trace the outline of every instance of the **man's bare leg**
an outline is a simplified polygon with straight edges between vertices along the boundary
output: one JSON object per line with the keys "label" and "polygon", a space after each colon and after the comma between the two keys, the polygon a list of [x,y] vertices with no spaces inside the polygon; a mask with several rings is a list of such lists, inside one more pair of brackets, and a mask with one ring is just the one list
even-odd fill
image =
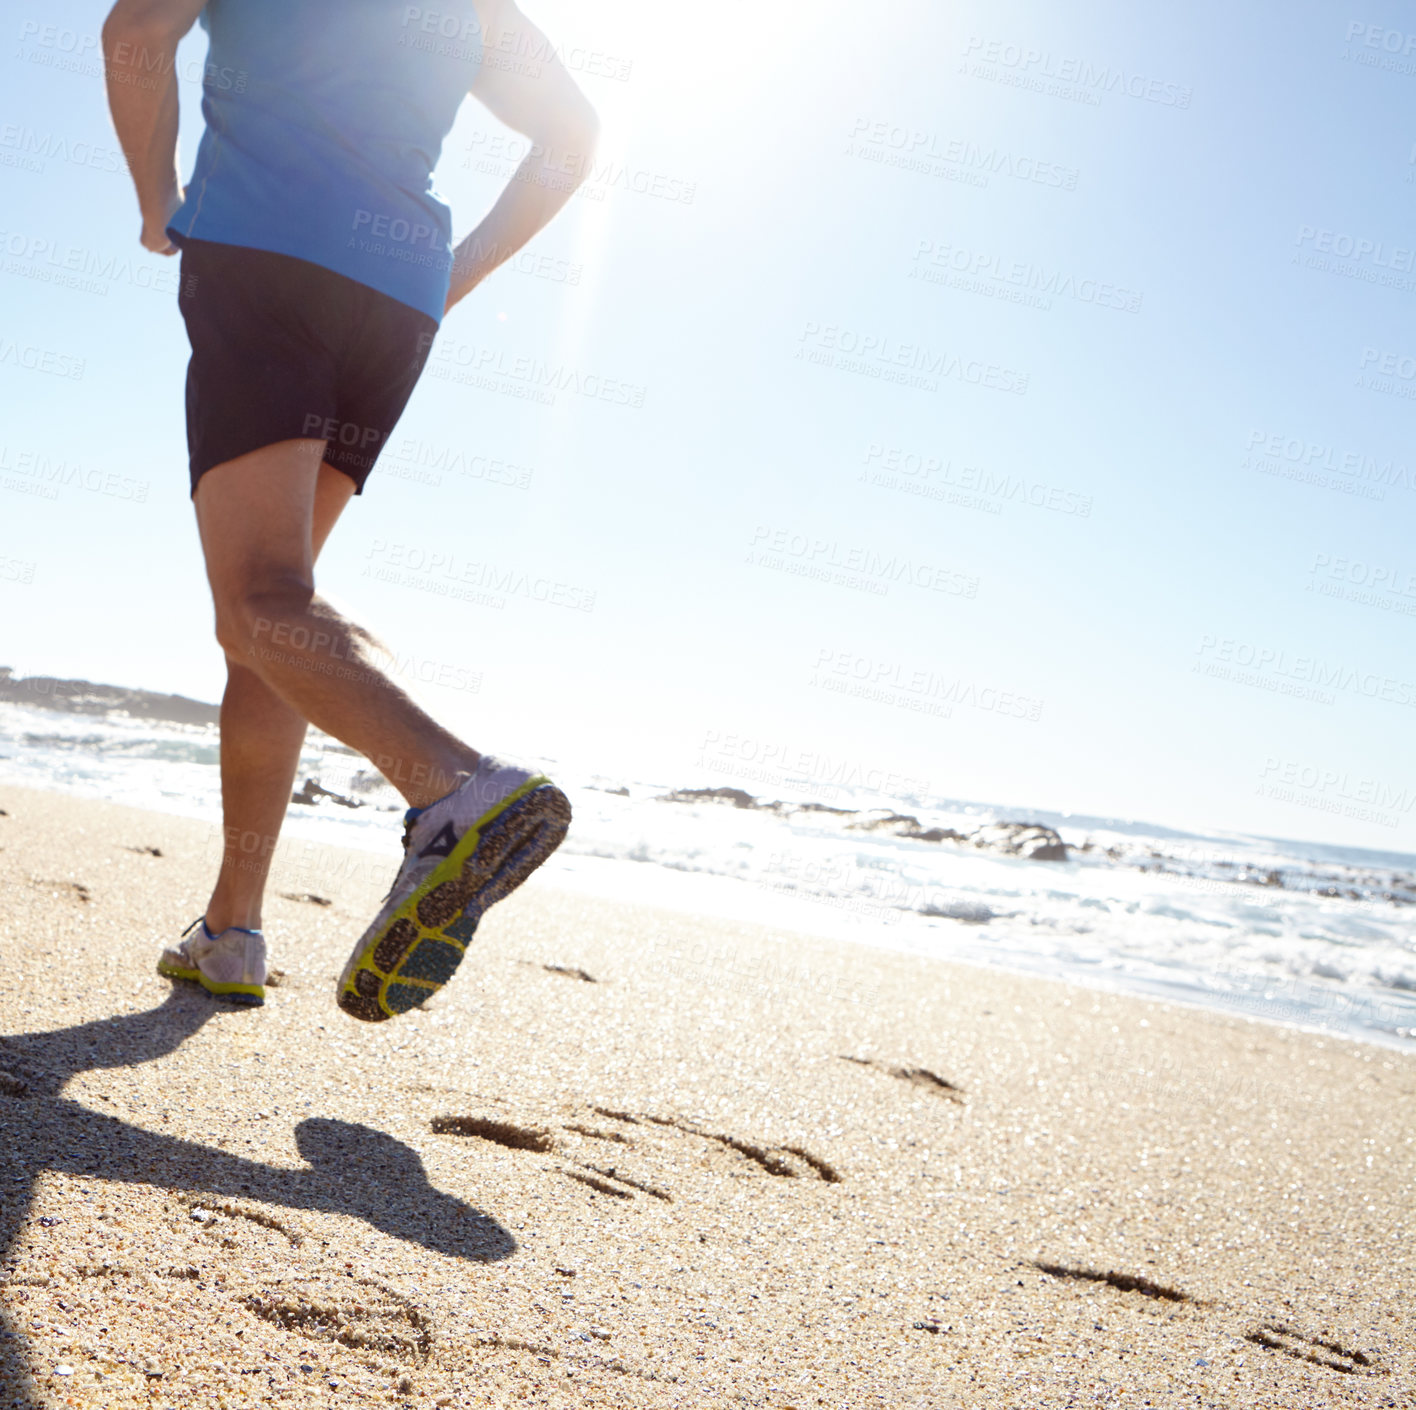
{"label": "man's bare leg", "polygon": [[246,667],[298,714],[369,758],[413,806],[425,806],[450,791],[479,762],[479,754],[439,725],[384,673],[376,640],[318,596],[314,589],[314,512],[324,441],[294,440],[268,446],[208,471],[199,481],[194,502],[216,610],[217,637],[229,657]]}
{"label": "man's bare leg", "polygon": [[[308,721],[249,668],[228,657],[228,680],[221,707],[220,741],[224,842],[222,864],[205,917],[209,929],[216,934],[231,926],[261,929],[264,889],[277,840],[288,806]],[[311,558],[316,560],[331,529],[352,496],[355,485],[347,476],[325,463],[318,472],[312,518]]]}
{"label": "man's bare leg", "polygon": [[224,846],[220,870],[205,915],[207,926],[214,935],[231,926],[261,929],[263,895],[278,834],[286,812],[307,722],[247,668],[228,662],[228,680],[221,707],[221,773]]}

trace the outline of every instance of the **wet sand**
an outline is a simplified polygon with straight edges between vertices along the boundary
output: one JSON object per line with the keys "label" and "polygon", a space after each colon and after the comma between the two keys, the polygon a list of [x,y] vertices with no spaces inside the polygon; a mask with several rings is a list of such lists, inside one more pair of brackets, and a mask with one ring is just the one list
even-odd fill
{"label": "wet sand", "polygon": [[235,1010],[155,974],[156,953],[199,913],[215,860],[216,830],[191,821],[0,785],[0,1006],[0,1406],[438,1406],[1223,1407],[1416,1406],[1415,1058],[1243,1020],[560,892],[539,876],[488,916],[456,980],[424,1012],[365,1027],[334,1008],[333,979],[390,877],[376,859],[326,850],[279,866],[265,925],[280,978],[262,1009]]}

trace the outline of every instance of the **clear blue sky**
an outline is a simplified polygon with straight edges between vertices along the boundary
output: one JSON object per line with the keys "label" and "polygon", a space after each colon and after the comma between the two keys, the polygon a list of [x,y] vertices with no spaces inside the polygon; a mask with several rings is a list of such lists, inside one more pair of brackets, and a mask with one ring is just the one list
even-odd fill
{"label": "clear blue sky", "polygon": [[[527,6],[566,54],[605,122],[601,161],[586,190],[514,268],[503,270],[450,318],[393,450],[326,550],[319,585],[390,641],[432,705],[482,747],[532,750],[643,778],[765,756],[824,771],[844,761],[925,781],[932,793],[1416,851],[1415,256],[1416,20],[1397,4],[1154,8],[1108,3],[1071,16],[1041,4],[760,5],[749,12],[611,1]],[[101,8],[62,0],[8,7],[0,103],[0,402],[0,663],[217,698],[221,675],[188,500],[181,398],[186,352],[169,263],[143,254],[94,59]],[[491,202],[516,153],[496,123],[469,99],[438,170],[461,235]],[[201,131],[196,81],[182,83],[184,166]],[[206,39],[194,32],[182,63],[198,76]]]}

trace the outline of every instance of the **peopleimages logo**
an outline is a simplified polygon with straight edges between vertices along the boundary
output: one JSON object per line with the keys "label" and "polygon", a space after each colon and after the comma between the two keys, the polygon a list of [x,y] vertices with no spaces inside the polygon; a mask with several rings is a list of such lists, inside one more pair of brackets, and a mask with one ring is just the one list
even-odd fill
{"label": "peopleimages logo", "polygon": [[390,442],[385,453],[385,460],[391,464],[400,464],[414,470],[425,471],[431,478],[431,482],[440,484],[443,474],[457,474],[473,479],[520,489],[528,489],[535,471],[532,467],[506,461],[474,451],[426,442],[418,438],[405,436],[397,444]]}
{"label": "peopleimages logo", "polygon": [[932,393],[940,389],[939,377],[1015,395],[1026,395],[1031,375],[1002,365],[874,333],[813,321],[807,323],[799,337],[794,358]]}
{"label": "peopleimages logo", "polygon": [[1335,698],[1326,692],[1339,691],[1416,709],[1416,683],[1340,662],[1304,655],[1294,655],[1284,649],[1206,633],[1196,651],[1197,658],[1192,670],[1214,677],[1331,704]]}
{"label": "peopleimages logo", "polygon": [[555,58],[572,71],[627,82],[632,69],[632,60],[575,45],[568,49],[559,48],[537,31],[507,28],[494,33],[489,45],[475,12],[434,10],[418,6],[405,6],[399,45],[458,59],[480,59],[486,66],[502,70],[514,67],[508,60],[519,60],[514,69],[533,77],[539,75],[542,64]]}
{"label": "peopleimages logo", "polygon": [[837,693],[949,718],[955,704],[1037,723],[1045,703],[1041,698],[983,683],[844,650],[822,647],[818,652],[808,684]]}
{"label": "peopleimages logo", "polygon": [[917,561],[906,555],[881,553],[864,545],[848,545],[783,528],[759,524],[752,534],[747,562],[757,566],[788,571],[789,575],[813,577],[855,586],[857,581],[874,583],[877,595],[885,595],[892,581],[955,596],[977,598],[980,578],[935,564]]}
{"label": "peopleimages logo", "polygon": [[1077,169],[960,138],[946,138],[937,133],[884,120],[857,117],[852,128],[845,154],[893,166],[938,175],[953,169],[971,184],[986,186],[990,175],[1000,174],[1013,179],[1071,191],[1077,188],[1080,173]]}
{"label": "peopleimages logo", "polygon": [[75,380],[81,380],[85,372],[86,360],[63,351],[30,344],[21,344],[0,335],[0,367],[9,366]]}
{"label": "peopleimages logo", "polygon": [[1416,292],[1416,277],[1411,273],[1416,266],[1416,250],[1361,236],[1306,225],[1301,227],[1296,242],[1300,252],[1294,255],[1292,262],[1305,268],[1404,292]]}
{"label": "peopleimages logo", "polygon": [[162,263],[107,254],[19,231],[0,230],[0,254],[6,259],[5,272],[12,275],[104,295],[114,282],[174,297],[178,290],[178,271],[175,261]]}
{"label": "peopleimages logo", "polygon": [[556,394],[566,391],[593,400],[634,409],[643,408],[648,387],[559,364],[548,364],[531,355],[510,353],[501,349],[441,339],[436,343],[428,375],[497,391],[506,391],[553,405]]}
{"label": "peopleimages logo", "polygon": [[366,555],[377,562],[364,564],[363,576],[458,598],[461,594],[453,589],[484,591],[501,607],[505,597],[517,596],[540,603],[587,612],[595,610],[596,592],[580,586],[487,561],[466,559],[454,551],[429,550],[423,547],[374,539]]}
{"label": "peopleimages logo", "polygon": [[415,28],[423,33],[443,38],[455,38],[465,40],[481,34],[481,27],[476,12],[470,9],[457,12],[438,11],[418,6],[407,6],[404,11],[403,26],[407,28]]}
{"label": "peopleimages logo", "polygon": [[[411,222],[402,217],[394,217],[359,208],[353,213],[352,230],[356,235],[363,231],[377,239],[397,244],[425,244],[432,249],[442,249],[444,241],[442,233],[437,227],[420,222]],[[348,243],[353,244],[353,235]]]}
{"label": "peopleimages logo", "polygon": [[1416,803],[1416,795],[1409,786],[1397,786],[1382,780],[1353,775],[1349,772],[1269,756],[1258,776],[1264,783],[1279,784],[1287,788],[1328,795],[1340,803],[1357,803],[1389,811],[1410,812]]}
{"label": "peopleimages logo", "polygon": [[1416,569],[1409,565],[1398,566],[1391,563],[1377,563],[1320,552],[1316,554],[1313,567],[1310,571],[1313,575],[1321,575],[1345,584],[1416,598]]}
{"label": "peopleimages logo", "polygon": [[1339,483],[1351,481],[1353,490],[1371,490],[1374,498],[1386,486],[1416,491],[1416,469],[1391,458],[1382,459],[1362,452],[1345,450],[1300,436],[1255,428],[1249,433],[1244,468],[1257,469],[1265,473],[1285,473],[1291,478],[1316,477],[1321,471],[1343,478]]}
{"label": "peopleimages logo", "polygon": [[1345,60],[1365,66],[1410,76],[1416,73],[1416,64],[1411,57],[1416,51],[1416,30],[1406,31],[1364,21],[1350,21],[1346,30],[1346,45],[1342,56]]}
{"label": "peopleimages logo", "polygon": [[746,766],[758,771],[750,776],[759,781],[783,783],[803,782],[836,790],[861,789],[894,797],[926,796],[932,789],[929,780],[897,773],[874,763],[835,756],[807,748],[790,739],[762,737],[709,728],[700,747],[698,764],[722,773],[721,761]]}
{"label": "peopleimages logo", "polygon": [[54,499],[60,486],[78,489],[138,503],[146,502],[150,484],[115,472],[83,468],[79,463],[56,459],[41,452],[0,443],[0,473],[7,477],[4,483],[9,487],[16,487],[10,476],[23,477],[23,481],[51,492],[40,496]]}
{"label": "peopleimages logo", "polygon": [[1190,106],[1193,90],[1188,86],[1116,67],[1096,64],[1083,58],[1057,55],[1042,48],[974,35],[965,44],[963,55],[1040,80],[1052,80],[1093,92],[1118,93],[1131,98],[1184,109]]}
{"label": "peopleimages logo", "polygon": [[13,559],[0,554],[0,582],[11,582],[23,585],[33,584],[36,563],[32,561]]}
{"label": "peopleimages logo", "polygon": [[1416,380],[1416,355],[1397,353],[1369,347],[1364,347],[1358,366],[1363,370],[1375,369],[1378,374],[1385,377],[1395,377],[1405,381]]}
{"label": "peopleimages logo", "polygon": [[1416,355],[1366,347],[1362,351],[1358,365],[1359,373],[1355,383],[1358,388],[1407,400],[1416,400]]}
{"label": "peopleimages logo", "polygon": [[1416,52],[1416,31],[1403,31],[1376,24],[1353,20],[1347,24],[1346,37],[1349,42],[1360,41],[1364,47],[1389,53],[1410,56]]}
{"label": "peopleimages logo", "polygon": [[27,19],[20,27],[20,47],[14,56],[60,71],[92,77],[105,76],[108,81],[151,91],[158,87],[161,77],[172,71],[187,81],[201,81],[208,92],[245,93],[249,76],[246,71],[212,65],[193,59],[176,68],[174,55],[163,49],[152,50],[121,40],[106,54],[102,53],[101,37],[96,31],[83,32]]}
{"label": "peopleimages logo", "polygon": [[1322,596],[1409,617],[1416,617],[1416,573],[1409,565],[1399,566],[1393,563],[1377,563],[1318,552],[1306,588]]}
{"label": "peopleimages logo", "polygon": [[34,170],[42,170],[44,162],[53,160],[112,173],[127,171],[126,161],[119,149],[83,139],[73,139],[50,132],[39,132],[31,127],[8,123],[0,127],[0,159],[12,154],[20,160],[37,163]]}
{"label": "peopleimages logo", "polygon": [[1028,261],[1016,260],[938,240],[920,239],[916,245],[911,276],[976,292],[989,292],[989,285],[1000,284],[1040,296],[1036,306],[1049,308],[1051,298],[1065,298],[1106,308],[1135,313],[1140,311],[1144,294],[1105,281],[1073,275],[1060,269],[1051,270]]}
{"label": "peopleimages logo", "polygon": [[961,502],[956,496],[974,496],[978,502],[964,507],[983,507],[990,504],[1000,511],[1004,502],[1024,503],[1033,507],[1088,518],[1092,510],[1092,497],[1017,475],[997,472],[981,466],[954,463],[949,457],[926,455],[874,442],[866,450],[861,479],[871,485],[953,503]]}
{"label": "peopleimages logo", "polygon": [[1416,249],[1393,246],[1379,240],[1324,228],[1302,225],[1295,242],[1299,247],[1357,262],[1369,261],[1375,266],[1408,273],[1416,267]]}
{"label": "peopleimages logo", "polygon": [[[504,134],[480,131],[472,133],[462,164],[464,168],[504,178],[508,176],[558,190],[571,190],[578,197],[602,201],[610,190],[646,196],[681,204],[693,204],[697,185],[672,174],[636,167],[624,162],[545,146],[518,134]],[[529,157],[539,161],[542,171],[521,172],[521,164]]]}

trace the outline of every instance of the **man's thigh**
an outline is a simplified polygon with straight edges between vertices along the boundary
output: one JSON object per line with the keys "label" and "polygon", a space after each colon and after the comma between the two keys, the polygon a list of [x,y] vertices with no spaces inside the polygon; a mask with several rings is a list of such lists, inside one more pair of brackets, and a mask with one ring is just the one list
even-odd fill
{"label": "man's thigh", "polygon": [[333,527],[356,492],[354,481],[345,473],[326,461],[321,466],[317,479],[312,514],[312,556],[317,559]]}
{"label": "man's thigh", "polygon": [[212,468],[198,480],[194,502],[207,571],[219,612],[251,594],[297,582],[313,587],[314,560],[356,487],[350,478],[323,461],[324,441],[311,439],[277,442]]}

